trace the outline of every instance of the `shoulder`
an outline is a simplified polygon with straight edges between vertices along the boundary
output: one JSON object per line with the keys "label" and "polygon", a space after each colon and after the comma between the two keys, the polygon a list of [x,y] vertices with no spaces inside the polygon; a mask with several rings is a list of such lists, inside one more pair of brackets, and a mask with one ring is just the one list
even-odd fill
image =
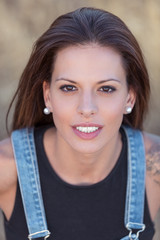
{"label": "shoulder", "polygon": [[146,157],[146,187],[147,195],[150,211],[150,213],[153,221],[155,218],[157,213],[160,206],[160,137],[152,134],[146,133],[145,132],[143,133],[145,149]]}
{"label": "shoulder", "polygon": [[0,194],[8,190],[12,185],[13,184],[15,184],[17,178],[16,167],[14,159],[13,151],[12,147],[11,140],[12,139],[8,138],[0,142]]}
{"label": "shoulder", "polygon": [[160,137],[156,135],[152,134],[150,134],[145,132],[143,133],[144,139],[145,148],[146,156],[146,161],[147,171],[150,175],[154,177],[155,181],[157,181],[157,185],[158,183],[160,186]]}
{"label": "shoulder", "polygon": [[10,138],[7,138],[1,141],[0,142],[0,157],[4,156],[9,157],[13,156],[13,154],[11,140]]}

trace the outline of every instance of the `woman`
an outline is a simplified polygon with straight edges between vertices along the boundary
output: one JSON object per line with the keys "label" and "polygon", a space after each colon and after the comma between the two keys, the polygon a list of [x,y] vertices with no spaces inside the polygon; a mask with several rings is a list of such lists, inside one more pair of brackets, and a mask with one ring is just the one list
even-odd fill
{"label": "woman", "polygon": [[[120,19],[112,14],[102,10],[90,8],[82,8],[57,18],[46,32],[37,40],[28,63],[21,77],[18,89],[15,95],[16,103],[12,127],[12,144],[10,138],[1,142],[0,149],[0,206],[4,213],[7,240],[24,239],[34,239],[38,237],[53,239],[88,239],[113,239],[130,239],[151,240],[154,234],[153,222],[160,205],[160,178],[159,174],[160,162],[160,138],[143,132],[143,137],[139,130],[143,130],[143,119],[147,110],[150,90],[149,79],[140,48],[136,40],[130,31]],[[145,164],[147,170],[144,184],[145,170]],[[145,157],[144,156],[143,141],[145,148]],[[145,158],[146,163],[142,164]]]}

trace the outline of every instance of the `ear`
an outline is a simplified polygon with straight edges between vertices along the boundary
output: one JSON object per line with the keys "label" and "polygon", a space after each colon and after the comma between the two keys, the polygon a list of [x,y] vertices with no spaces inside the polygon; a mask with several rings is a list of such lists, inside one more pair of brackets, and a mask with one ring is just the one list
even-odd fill
{"label": "ear", "polygon": [[51,109],[52,111],[51,104],[50,98],[51,100],[50,93],[50,83],[46,81],[44,81],[43,84],[43,96],[45,105],[50,111],[51,112],[52,112]]}
{"label": "ear", "polygon": [[131,113],[126,111],[128,110],[126,109],[130,108],[132,112],[132,110],[135,104],[136,100],[136,93],[135,92],[131,87],[128,92],[128,93],[125,106],[124,113],[125,114]]}

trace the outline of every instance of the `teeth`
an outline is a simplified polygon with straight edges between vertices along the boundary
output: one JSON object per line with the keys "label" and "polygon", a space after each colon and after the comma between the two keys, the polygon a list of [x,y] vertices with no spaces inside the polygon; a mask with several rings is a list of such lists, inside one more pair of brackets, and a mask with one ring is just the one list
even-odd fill
{"label": "teeth", "polygon": [[99,127],[77,127],[75,128],[81,132],[88,133],[93,132],[99,129],[97,128]]}

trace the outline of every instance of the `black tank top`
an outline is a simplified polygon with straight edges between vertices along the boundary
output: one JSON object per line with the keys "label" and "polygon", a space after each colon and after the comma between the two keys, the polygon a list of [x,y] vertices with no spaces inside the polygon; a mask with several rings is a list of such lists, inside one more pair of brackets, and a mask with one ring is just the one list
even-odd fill
{"label": "black tank top", "polygon": [[[44,128],[39,128],[35,130],[35,141],[39,168],[41,185],[47,221],[49,231],[52,233],[48,240],[117,240],[129,234],[124,225],[125,198],[126,194],[127,168],[127,144],[124,132],[121,130],[123,145],[118,161],[108,176],[103,180],[95,184],[88,186],[77,186],[64,182],[55,172],[51,166],[44,151],[43,140],[44,132],[46,131],[46,127]],[[17,191],[14,209],[11,217],[9,221],[5,220],[5,228],[7,240],[27,240],[28,232],[19,188],[19,184],[17,184]],[[154,228],[150,216],[147,203],[145,199],[144,222],[146,226],[146,230],[142,233],[140,233],[140,240],[152,240],[154,233]]]}

